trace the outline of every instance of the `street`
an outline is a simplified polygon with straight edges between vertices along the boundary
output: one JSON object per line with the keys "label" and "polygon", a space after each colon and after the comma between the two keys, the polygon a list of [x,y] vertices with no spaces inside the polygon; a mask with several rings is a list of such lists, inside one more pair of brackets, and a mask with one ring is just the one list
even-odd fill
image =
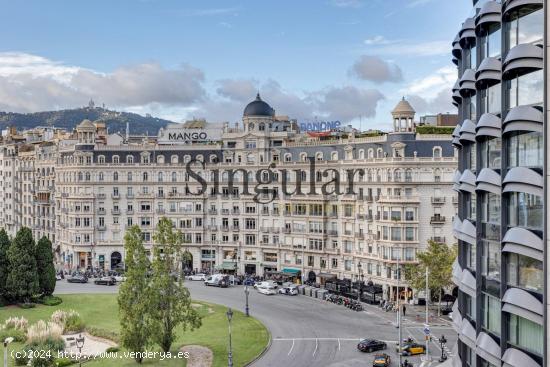
{"label": "street", "polygon": [[[272,343],[269,349],[253,366],[264,367],[279,366],[292,367],[311,366],[360,366],[371,365],[374,355],[360,352],[356,348],[358,341],[364,338],[373,338],[386,341],[388,348],[385,352],[392,357],[392,366],[398,366],[398,357],[395,351],[395,346],[398,340],[398,330],[395,325],[395,313],[383,311],[375,306],[365,305],[364,312],[356,312],[341,306],[305,296],[286,296],[280,295],[268,296],[257,293],[255,289],[250,288],[249,302],[250,314],[265,324],[272,336]],[[223,289],[205,286],[202,282],[185,281],[194,299],[225,305],[244,312],[245,304],[245,296],[242,285]],[[65,281],[58,281],[55,294],[88,293],[116,293],[119,286],[99,286],[92,283],[84,284],[72,284]],[[422,343],[424,342],[423,321],[407,316],[402,319],[402,338],[410,337]],[[435,338],[445,334],[450,350],[456,342],[456,334],[449,321],[439,321],[430,326]],[[430,353],[433,357],[434,362],[422,364],[424,366],[436,366],[441,350],[437,341],[430,343]],[[416,366],[421,365],[421,357],[405,357]],[[447,351],[449,358],[451,353]]]}

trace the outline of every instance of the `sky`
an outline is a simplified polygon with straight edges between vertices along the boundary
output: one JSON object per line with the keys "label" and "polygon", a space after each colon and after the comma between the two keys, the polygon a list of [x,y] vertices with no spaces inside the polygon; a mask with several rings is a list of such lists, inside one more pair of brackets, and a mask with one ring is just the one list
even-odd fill
{"label": "sky", "polygon": [[240,120],[244,107],[258,92],[280,114],[303,121],[339,120],[363,129],[386,129],[391,126],[390,111],[404,95],[420,114],[456,112],[451,103],[450,90],[456,79],[456,70],[451,61],[451,42],[471,9],[471,2],[464,0],[282,0],[275,1],[191,0],[103,0],[85,1],[63,0],[0,0],[3,16],[0,25],[0,111],[31,112],[85,106],[90,99],[108,108],[152,115],[180,122],[194,117],[216,122]]}

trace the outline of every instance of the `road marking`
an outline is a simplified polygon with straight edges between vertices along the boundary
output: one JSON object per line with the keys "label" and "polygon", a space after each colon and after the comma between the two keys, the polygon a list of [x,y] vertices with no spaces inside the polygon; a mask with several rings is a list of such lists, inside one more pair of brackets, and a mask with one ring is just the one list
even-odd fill
{"label": "road marking", "polygon": [[316,343],[314,352],[313,352],[312,356],[315,356],[316,353],[318,348],[318,339],[315,339]]}
{"label": "road marking", "polygon": [[296,340],[292,339],[292,344],[290,349],[287,355],[288,356],[292,353],[295,343],[295,341]]}
{"label": "road marking", "polygon": [[338,349],[340,352],[341,349],[341,345],[339,337],[338,339]]}
{"label": "road marking", "polygon": [[[318,338],[310,338],[304,337],[306,338],[276,338],[272,340],[275,341],[360,341],[364,339],[365,338],[338,338],[334,337]],[[397,341],[395,340],[380,340],[387,343],[397,343]]]}

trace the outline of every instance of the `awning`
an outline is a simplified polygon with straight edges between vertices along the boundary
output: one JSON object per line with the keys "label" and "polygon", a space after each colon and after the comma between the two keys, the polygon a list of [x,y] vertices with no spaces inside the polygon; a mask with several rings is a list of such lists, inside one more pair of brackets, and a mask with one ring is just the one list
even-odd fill
{"label": "awning", "polygon": [[319,277],[322,278],[336,278],[337,276],[336,274],[328,273],[319,273]]}
{"label": "awning", "polygon": [[288,268],[283,268],[283,273],[291,274],[295,275],[301,272],[302,271],[298,269]]}
{"label": "awning", "polygon": [[230,261],[223,261],[220,265],[216,266],[217,269],[224,270],[236,270],[237,266],[236,262]]}

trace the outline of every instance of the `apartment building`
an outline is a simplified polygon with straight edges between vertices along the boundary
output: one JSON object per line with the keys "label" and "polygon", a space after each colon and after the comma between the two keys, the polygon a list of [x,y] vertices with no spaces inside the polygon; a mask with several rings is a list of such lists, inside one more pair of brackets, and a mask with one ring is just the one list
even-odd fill
{"label": "apartment building", "polygon": [[548,40],[545,35],[548,19],[545,0],[474,1],[471,17],[465,20],[453,43],[453,61],[458,67],[458,79],[453,89],[453,100],[459,109],[460,123],[453,135],[453,144],[458,148],[459,166],[455,179],[455,188],[459,193],[458,216],[454,218],[453,226],[459,245],[459,257],[453,268],[453,280],[459,287],[459,297],[453,312],[454,328],[459,335],[458,354],[453,362],[455,366],[531,366],[548,366],[548,299],[548,277],[546,271],[547,247],[546,180],[544,176],[547,169],[546,138],[547,74],[545,56]]}
{"label": "apartment building", "polygon": [[[397,263],[415,263],[417,252],[425,248],[429,240],[453,243],[451,219],[456,212],[457,198],[452,185],[458,161],[449,135],[424,135],[415,133],[414,108],[403,98],[392,112],[394,132],[362,136],[358,131],[299,131],[298,122],[279,115],[259,96],[244,108],[242,122],[231,126],[226,123],[217,125],[198,120],[166,126],[155,138],[108,134],[102,123],[85,121],[78,125],[74,134],[52,145],[42,144],[35,149],[33,164],[34,175],[26,178],[34,181],[34,226],[38,232],[52,235],[59,265],[68,269],[94,267],[113,269],[124,265],[123,237],[126,229],[134,224],[141,227],[146,248],[151,250],[155,225],[161,217],[169,217],[183,234],[191,260],[181,267],[192,270],[214,270],[262,275],[276,271],[316,281],[329,277],[360,279],[384,286],[385,297],[395,297]],[[15,162],[14,171],[23,171],[25,156],[20,142],[13,158],[7,144],[4,148],[3,166],[7,172],[12,158]],[[18,225],[29,225],[28,220],[6,210],[2,213],[5,224],[13,217]],[[404,294],[409,298],[414,296],[410,290]],[[341,185],[336,193],[334,181]],[[300,183],[302,194],[295,193]]]}

